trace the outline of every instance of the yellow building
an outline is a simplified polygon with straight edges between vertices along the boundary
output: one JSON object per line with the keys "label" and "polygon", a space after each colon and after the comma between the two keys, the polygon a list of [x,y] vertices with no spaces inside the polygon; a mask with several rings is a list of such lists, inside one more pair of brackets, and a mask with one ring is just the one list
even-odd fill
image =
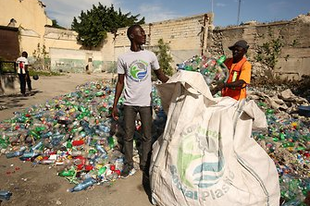
{"label": "yellow building", "polygon": [[56,48],[61,48],[78,49],[82,46],[77,43],[76,39],[77,33],[71,30],[51,28],[52,24],[52,20],[48,18],[45,12],[45,6],[42,1],[36,0],[0,0],[0,26],[6,26],[15,27],[19,28],[19,42],[20,52],[27,51],[30,57],[34,54],[43,51],[49,54],[49,50],[51,47]]}

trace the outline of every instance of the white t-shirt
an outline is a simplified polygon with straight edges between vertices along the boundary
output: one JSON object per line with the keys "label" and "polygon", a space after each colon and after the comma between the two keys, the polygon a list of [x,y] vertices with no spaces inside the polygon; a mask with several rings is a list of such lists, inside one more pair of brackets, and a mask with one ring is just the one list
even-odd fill
{"label": "white t-shirt", "polygon": [[29,63],[27,59],[28,58],[23,57],[19,57],[16,61],[17,65],[17,73],[19,74],[23,73],[21,74],[26,74],[26,65],[29,65]]}
{"label": "white t-shirt", "polygon": [[123,104],[133,106],[151,106],[151,92],[152,88],[151,75],[151,69],[157,70],[160,68],[159,65],[158,60],[156,56],[152,51],[142,50],[137,52],[130,51],[126,53],[119,56],[117,63],[117,70],[118,74],[125,74],[125,83],[124,96],[125,100]]}

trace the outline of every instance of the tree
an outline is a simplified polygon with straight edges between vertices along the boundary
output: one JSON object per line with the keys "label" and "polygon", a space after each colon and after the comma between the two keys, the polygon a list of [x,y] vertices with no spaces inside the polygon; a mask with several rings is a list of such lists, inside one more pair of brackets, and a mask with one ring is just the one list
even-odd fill
{"label": "tree", "polygon": [[72,30],[76,31],[78,34],[77,40],[81,42],[83,46],[87,48],[98,47],[103,40],[107,37],[107,32],[110,32],[116,35],[117,29],[135,24],[144,24],[144,17],[138,21],[140,14],[132,16],[130,12],[123,14],[120,9],[116,12],[112,3],[111,7],[104,6],[99,2],[98,6],[93,5],[92,9],[85,12],[83,10],[77,20],[75,16],[71,25]]}
{"label": "tree", "polygon": [[158,40],[158,51],[155,51],[155,53],[158,57],[158,59],[160,67],[166,75],[171,76],[173,75],[174,71],[171,65],[169,64],[172,62],[172,58],[170,54],[169,55],[170,48],[168,44],[164,42],[162,38]]}
{"label": "tree", "polygon": [[64,29],[65,29],[65,28],[59,25],[57,21],[58,20],[53,19],[55,20],[52,20],[52,26],[51,27],[55,28]]}

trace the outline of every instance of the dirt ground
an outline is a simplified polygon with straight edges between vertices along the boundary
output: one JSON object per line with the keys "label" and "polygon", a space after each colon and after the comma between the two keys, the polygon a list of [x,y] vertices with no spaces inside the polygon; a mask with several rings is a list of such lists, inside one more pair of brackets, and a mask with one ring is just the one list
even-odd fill
{"label": "dirt ground", "polygon": [[[0,190],[9,190],[12,194],[10,200],[0,203],[1,206],[31,206],[54,205],[77,206],[97,205],[116,206],[146,206],[151,205],[148,194],[142,184],[142,174],[139,170],[134,176],[131,176],[126,179],[119,179],[115,182],[98,185],[87,190],[74,193],[66,191],[75,185],[69,183],[65,178],[57,176],[57,168],[46,165],[39,165],[35,166],[30,162],[24,162],[16,158],[7,159],[3,154],[0,158]],[[0,96],[0,106],[4,106],[7,108],[0,111],[0,121],[13,117],[13,112],[22,110],[32,105],[42,103],[56,96],[74,91],[76,86],[90,81],[100,80],[104,79],[111,80],[111,74],[67,74],[63,76],[41,77],[36,81],[32,80],[33,91],[31,96],[22,97],[17,90],[13,93]]]}

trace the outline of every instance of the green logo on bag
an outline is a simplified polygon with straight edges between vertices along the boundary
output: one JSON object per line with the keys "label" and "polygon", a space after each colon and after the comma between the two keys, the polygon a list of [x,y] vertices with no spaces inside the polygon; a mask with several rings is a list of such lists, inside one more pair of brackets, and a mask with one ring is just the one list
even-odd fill
{"label": "green logo on bag", "polygon": [[209,131],[203,128],[199,125],[192,125],[191,127],[185,128],[181,134],[181,141],[178,148],[177,165],[177,170],[178,170],[181,182],[188,187],[193,188],[202,188],[206,189],[213,185],[217,184],[224,173],[224,160],[222,152],[222,147],[220,139],[218,132]]}

